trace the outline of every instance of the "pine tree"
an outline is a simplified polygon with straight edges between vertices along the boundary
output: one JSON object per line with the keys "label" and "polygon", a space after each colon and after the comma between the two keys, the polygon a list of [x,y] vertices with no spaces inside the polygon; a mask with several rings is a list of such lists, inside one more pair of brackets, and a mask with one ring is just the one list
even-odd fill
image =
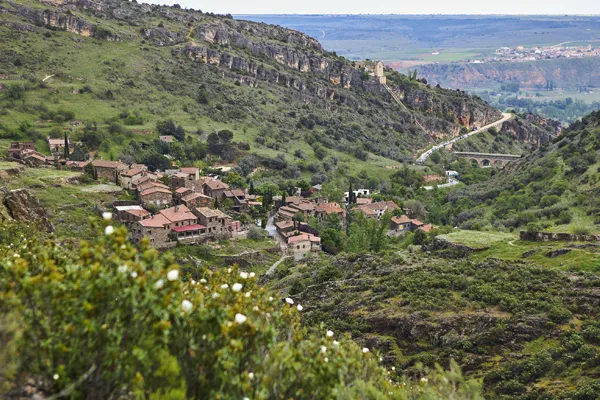
{"label": "pine tree", "polygon": [[250,181],[249,192],[250,195],[254,195],[255,194],[255,190],[253,181]]}
{"label": "pine tree", "polygon": [[69,142],[67,134],[65,132],[64,137],[64,158],[69,161],[70,155]]}
{"label": "pine tree", "polygon": [[281,204],[281,206],[285,206],[286,198],[286,192],[284,191],[282,195]]}

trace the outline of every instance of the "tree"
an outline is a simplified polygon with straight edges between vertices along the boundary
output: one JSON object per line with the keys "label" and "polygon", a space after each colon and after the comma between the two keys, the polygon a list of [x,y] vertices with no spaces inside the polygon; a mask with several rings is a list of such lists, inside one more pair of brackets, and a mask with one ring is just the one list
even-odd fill
{"label": "tree", "polygon": [[414,234],[413,239],[413,243],[416,245],[422,245],[427,244],[428,240],[428,236],[426,232],[420,229],[417,229]]}
{"label": "tree", "polygon": [[229,211],[233,209],[235,205],[234,201],[228,198],[224,199],[221,206],[223,210],[228,211]]}
{"label": "tree", "polygon": [[94,180],[97,180],[97,173],[95,168],[91,162],[90,162],[84,166],[84,174]]}
{"label": "tree", "polygon": [[70,157],[69,140],[67,133],[65,133],[64,136],[64,158],[68,161]]}
{"label": "tree", "polygon": [[407,214],[412,218],[417,219],[422,219],[424,218],[426,214],[426,210],[425,205],[421,202],[420,201],[411,199],[412,200],[407,200],[404,205],[407,210]]}
{"label": "tree", "polygon": [[256,191],[255,193],[255,190],[253,181],[250,181],[249,191],[249,195],[255,195]]}
{"label": "tree", "polygon": [[323,183],[321,193],[324,197],[328,199],[328,201],[333,202],[343,203],[344,199],[344,191],[338,187],[335,183],[330,181]]}
{"label": "tree", "polygon": [[182,126],[176,124],[172,119],[157,122],[156,127],[160,135],[171,135],[175,137],[180,142],[185,140],[185,132]]}

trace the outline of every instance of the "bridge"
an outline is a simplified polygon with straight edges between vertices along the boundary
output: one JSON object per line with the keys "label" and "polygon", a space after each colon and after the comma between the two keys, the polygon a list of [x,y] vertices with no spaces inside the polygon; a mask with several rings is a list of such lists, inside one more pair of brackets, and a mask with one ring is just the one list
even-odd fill
{"label": "bridge", "polygon": [[515,161],[521,158],[521,155],[503,154],[478,153],[474,152],[452,152],[456,157],[468,159],[474,163],[476,162],[479,167],[503,167],[510,162]]}

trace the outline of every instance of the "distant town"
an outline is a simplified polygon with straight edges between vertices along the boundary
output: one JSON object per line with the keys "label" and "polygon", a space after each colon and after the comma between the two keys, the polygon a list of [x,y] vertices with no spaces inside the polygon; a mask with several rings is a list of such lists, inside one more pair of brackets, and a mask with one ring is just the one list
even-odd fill
{"label": "distant town", "polygon": [[596,57],[600,57],[600,47],[594,48],[590,45],[586,46],[559,46],[529,47],[519,46],[515,48],[506,47],[502,47],[496,50],[494,56],[486,57],[482,59],[470,60],[471,63],[515,62],[522,62],[566,58],[573,58]]}

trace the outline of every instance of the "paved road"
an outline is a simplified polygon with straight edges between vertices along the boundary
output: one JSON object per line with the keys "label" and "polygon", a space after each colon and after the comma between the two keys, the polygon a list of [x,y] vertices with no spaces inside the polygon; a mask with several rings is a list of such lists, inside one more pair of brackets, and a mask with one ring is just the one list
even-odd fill
{"label": "paved road", "polygon": [[[443,188],[450,187],[456,185],[460,183],[459,181],[451,177],[448,179],[448,183],[439,185],[437,185],[437,188]],[[435,187],[433,186],[424,186],[424,189],[427,190],[431,190]]]}
{"label": "paved road", "polygon": [[267,270],[266,274],[271,275],[280,263],[289,257],[286,254],[287,244],[284,238],[280,235],[275,226],[274,220],[274,216],[270,216],[268,220],[265,229],[269,234],[273,238],[278,241],[282,254],[280,259],[276,262]]}
{"label": "paved road", "polygon": [[440,144],[435,146],[419,156],[419,158],[415,161],[418,163],[422,163],[430,157],[432,153],[448,145],[456,142],[460,140],[463,140],[478,133],[484,132],[491,128],[499,125],[511,118],[512,114],[508,113],[503,113],[503,117],[497,121],[480,128],[476,130],[462,135],[453,139]]}

